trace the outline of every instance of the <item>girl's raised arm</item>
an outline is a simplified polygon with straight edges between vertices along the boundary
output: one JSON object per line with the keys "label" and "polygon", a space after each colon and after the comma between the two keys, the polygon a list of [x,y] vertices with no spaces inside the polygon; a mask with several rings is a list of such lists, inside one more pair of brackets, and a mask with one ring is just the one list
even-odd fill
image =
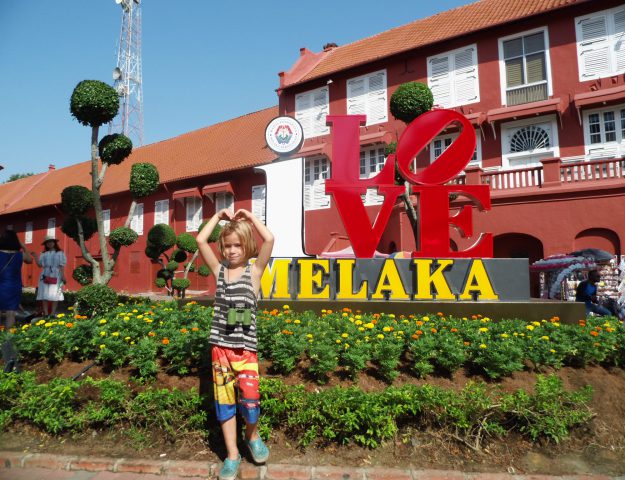
{"label": "girl's raised arm", "polygon": [[208,243],[208,239],[220,220],[233,220],[229,210],[224,209],[214,214],[198,234],[196,238],[201,257],[216,277],[219,270],[220,262]]}
{"label": "girl's raised arm", "polygon": [[263,242],[259,249],[259,252],[256,260],[254,264],[254,268],[260,278],[271,257],[271,255],[274,243],[274,236],[264,224],[254,215],[250,212],[244,209],[239,209],[234,216],[234,220],[246,220],[252,223],[262,238]]}

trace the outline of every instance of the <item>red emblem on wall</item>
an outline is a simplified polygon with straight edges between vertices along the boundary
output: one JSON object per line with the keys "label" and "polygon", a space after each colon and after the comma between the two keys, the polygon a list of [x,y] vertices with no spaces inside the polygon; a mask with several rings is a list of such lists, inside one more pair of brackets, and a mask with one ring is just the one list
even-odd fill
{"label": "red emblem on wall", "polygon": [[[365,124],[366,117],[362,115],[327,115],[327,122],[332,128],[332,163],[331,176],[326,182],[326,193],[332,194],[357,258],[369,258],[373,256],[397,199],[404,191],[404,185],[395,185],[395,159],[402,178],[412,184],[412,192],[418,196],[418,215],[420,223],[419,250],[412,254],[416,257],[442,257],[447,258],[492,257],[492,233],[482,233],[472,247],[462,251],[450,251],[450,226],[455,226],[464,237],[473,237],[472,207],[466,204],[457,214],[450,216],[449,194],[455,193],[468,197],[481,210],[489,210],[491,206],[488,185],[443,185],[462,171],[470,161],[476,146],[476,138],[470,122],[461,114],[454,111],[441,109],[428,112],[420,116],[410,123],[399,139],[395,156],[390,154],[383,168],[376,177],[360,179],[360,156],[359,127]],[[418,173],[411,171],[410,167],[416,155],[449,125],[455,122],[461,123],[460,134],[445,151],[429,166]],[[385,197],[380,210],[372,225],[361,197],[368,188],[376,188]]]}

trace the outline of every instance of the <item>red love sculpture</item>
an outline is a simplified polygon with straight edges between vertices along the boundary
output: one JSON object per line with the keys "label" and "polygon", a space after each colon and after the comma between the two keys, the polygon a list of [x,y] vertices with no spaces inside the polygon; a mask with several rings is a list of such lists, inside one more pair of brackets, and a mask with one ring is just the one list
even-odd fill
{"label": "red love sculpture", "polygon": [[[480,210],[490,210],[489,186],[485,185],[443,185],[462,171],[469,162],[475,150],[476,140],[472,126],[464,116],[454,111],[441,109],[427,112],[410,123],[398,141],[396,156],[399,171],[405,180],[414,185],[411,190],[419,197],[420,234],[418,240],[420,250],[412,253],[416,257],[443,257],[447,258],[492,257],[492,233],[481,234],[473,246],[464,251],[450,251],[449,225],[457,227],[464,238],[472,236],[472,224],[471,207],[466,205],[454,216],[449,215],[449,194],[456,193],[468,196]],[[367,118],[363,115],[333,115],[327,117],[327,124],[332,127],[332,167],[331,176],[326,183],[326,193],[332,194],[356,256],[363,258],[372,258],[388,221],[393,207],[405,188],[394,184],[395,155],[389,155],[385,165],[377,176],[367,179],[359,179],[360,162],[359,128]],[[429,166],[419,173],[413,172],[410,167],[416,155],[449,125],[455,122],[461,123],[460,134],[445,151]],[[384,194],[384,200],[377,216],[372,225],[360,196],[373,187],[377,187],[379,194]]]}

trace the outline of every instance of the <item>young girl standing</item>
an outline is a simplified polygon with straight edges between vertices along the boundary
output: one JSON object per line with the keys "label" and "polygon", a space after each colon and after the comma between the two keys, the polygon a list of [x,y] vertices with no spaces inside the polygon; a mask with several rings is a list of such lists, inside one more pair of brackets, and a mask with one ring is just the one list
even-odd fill
{"label": "young girl standing", "polygon": [[[216,414],[221,426],[228,455],[219,474],[220,480],[232,480],[236,478],[241,459],[237,444],[236,431],[236,415],[237,403],[235,385],[239,388],[238,408],[246,424],[245,433],[247,446],[255,462],[260,463],[267,461],[269,451],[258,434],[257,428],[260,406],[256,327],[255,322],[256,305],[262,274],[270,259],[274,241],[273,235],[262,222],[247,210],[240,209],[233,216],[229,210],[225,209],[216,213],[198,234],[197,241],[201,256],[217,280],[213,318],[210,337]],[[206,242],[220,220],[230,221],[221,230],[218,241],[218,248],[223,258],[223,265]],[[256,229],[263,242],[258,250],[252,227]],[[248,260],[255,255],[257,260],[251,265]]]}

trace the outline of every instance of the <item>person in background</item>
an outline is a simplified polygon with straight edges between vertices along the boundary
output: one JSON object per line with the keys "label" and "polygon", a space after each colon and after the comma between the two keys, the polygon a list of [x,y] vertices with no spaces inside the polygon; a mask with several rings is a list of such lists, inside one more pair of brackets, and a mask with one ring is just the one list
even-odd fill
{"label": "person in background", "polygon": [[58,239],[52,236],[47,236],[43,242],[44,250],[37,260],[37,264],[42,268],[42,272],[39,281],[36,300],[42,300],[44,315],[55,315],[58,304],[58,302],[64,300],[63,285],[66,281],[64,269],[66,262],[66,256],[60,248],[58,244]]}
{"label": "person in background", "polygon": [[[22,292],[22,263],[31,264],[34,258],[20,240],[15,232],[7,229],[0,237],[0,309],[4,317],[4,330],[9,333],[14,326],[17,311],[19,310]],[[9,372],[18,368],[17,354],[9,335],[2,346],[2,355],[4,363],[4,371]]]}
{"label": "person in background", "polygon": [[579,283],[576,290],[576,301],[585,303],[587,317],[591,313],[601,316],[610,316],[612,313],[606,308],[598,304],[597,299],[597,288],[596,284],[600,281],[600,273],[596,270],[591,270],[588,274],[587,279]]}

